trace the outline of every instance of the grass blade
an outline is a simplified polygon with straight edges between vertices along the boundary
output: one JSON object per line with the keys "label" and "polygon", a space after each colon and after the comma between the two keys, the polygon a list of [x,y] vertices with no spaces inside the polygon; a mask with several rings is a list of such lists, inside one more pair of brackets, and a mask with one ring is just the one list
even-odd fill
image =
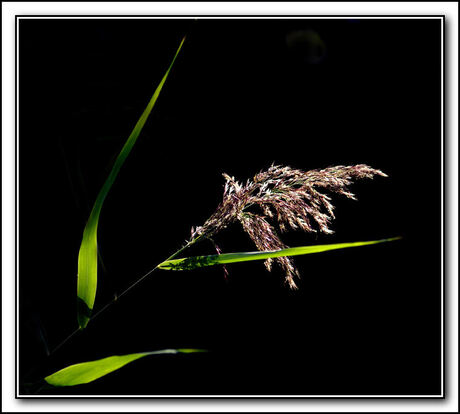
{"label": "grass blade", "polygon": [[146,356],[164,354],[192,353],[197,352],[206,352],[198,349],[167,349],[158,351],[131,354],[118,356],[112,356],[98,360],[71,365],[56,372],[44,378],[47,383],[55,387],[72,386],[89,383],[123,367],[131,362]]}
{"label": "grass blade", "polygon": [[112,169],[108,177],[98,195],[83,233],[82,241],[79,252],[78,261],[77,307],[78,323],[81,329],[85,328],[89,321],[95,300],[97,285],[97,230],[100,213],[105,199],[122,166],[132,149],[151,111],[155,104],[172,67],[178,55],[185,40],[185,36],[181,42],[171,63],[143,113],[137,122],[116,160]]}
{"label": "grass blade", "polygon": [[237,253],[229,253],[217,255],[201,256],[170,260],[160,263],[157,267],[164,270],[190,270],[201,267],[250,261],[287,256],[293,256],[317,253],[333,250],[370,245],[397,240],[401,238],[399,237],[370,241],[355,242],[332,244],[309,246],[303,246],[272,251],[243,252]]}

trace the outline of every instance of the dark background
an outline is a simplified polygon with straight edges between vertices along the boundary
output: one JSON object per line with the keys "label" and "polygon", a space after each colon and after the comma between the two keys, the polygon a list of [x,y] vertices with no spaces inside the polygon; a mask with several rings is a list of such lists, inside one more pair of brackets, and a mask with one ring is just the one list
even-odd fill
{"label": "dark background", "polygon": [[[441,393],[440,150],[440,20],[345,19],[332,20],[289,19],[245,20],[124,20],[19,20],[19,29],[19,285],[19,372],[21,383],[28,384],[70,364],[120,354],[171,348],[203,348],[212,352],[204,354],[147,357],[89,385],[39,391],[51,394],[217,394],[221,395],[436,394]],[[94,200],[120,150],[168,66],[183,35],[188,36],[154,110],[104,204],[99,225],[100,266],[95,311],[182,245],[192,226],[203,224],[221,200],[224,171],[243,181],[275,162],[304,170],[365,163],[390,175],[361,181],[351,187],[359,202],[335,196],[334,236],[290,232],[281,238],[290,246],[366,240],[403,236],[398,242],[294,258],[302,276],[298,291],[289,291],[278,268],[268,273],[261,262],[230,265],[228,281],[219,267],[187,272],[156,272],[88,325],[87,329],[48,357],[47,353],[76,328],[76,284],[77,258],[82,232]],[[236,224],[215,239],[224,252],[256,250]],[[186,255],[215,253],[212,245],[205,242],[188,251]],[[295,31],[301,32],[297,42],[286,42]],[[36,392],[36,387],[27,385],[20,392]]]}

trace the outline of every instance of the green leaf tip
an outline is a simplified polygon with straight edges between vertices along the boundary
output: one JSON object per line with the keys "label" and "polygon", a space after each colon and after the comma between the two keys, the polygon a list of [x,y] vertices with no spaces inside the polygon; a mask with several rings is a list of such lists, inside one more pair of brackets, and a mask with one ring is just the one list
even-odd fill
{"label": "green leaf tip", "polygon": [[209,351],[202,349],[178,349],[177,351],[181,353],[187,353],[185,354],[192,353],[204,353]]}
{"label": "green leaf tip", "polygon": [[393,241],[401,239],[401,237],[395,237],[378,240],[342,243],[310,246],[303,246],[272,251],[241,252],[237,253],[226,253],[218,255],[200,256],[178,259],[168,260],[159,264],[158,268],[165,270],[192,270],[197,268],[222,264],[226,264],[259,260],[287,256],[293,256],[317,253],[352,247],[357,247]]}
{"label": "green leaf tip", "polygon": [[190,353],[197,352],[206,352],[205,350],[195,349],[167,349],[157,351],[138,353],[123,355],[116,355],[93,361],[74,364],[60,370],[44,378],[45,382],[56,387],[72,386],[84,384],[92,382],[119,369],[132,362],[147,356],[166,354]]}
{"label": "green leaf tip", "polygon": [[78,257],[78,270],[77,295],[78,299],[77,314],[78,324],[82,330],[86,327],[90,319],[95,300],[97,287],[97,262],[98,258],[97,249],[97,231],[100,213],[105,199],[126,159],[131,151],[151,112],[165,83],[171,69],[180,51],[185,40],[184,36],[174,56],[170,65],[155,91],[148,104],[131,133],[118,156],[109,175],[97,197],[84,230]]}

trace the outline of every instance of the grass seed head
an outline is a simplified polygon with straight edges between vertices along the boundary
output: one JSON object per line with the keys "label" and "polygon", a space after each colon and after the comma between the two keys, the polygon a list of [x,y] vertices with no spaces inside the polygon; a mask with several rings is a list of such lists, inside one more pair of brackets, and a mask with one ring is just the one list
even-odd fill
{"label": "grass seed head", "polygon": [[[201,237],[212,239],[215,235],[232,223],[239,222],[259,250],[279,250],[287,247],[280,239],[273,224],[277,224],[281,233],[290,229],[311,232],[333,233],[330,227],[331,222],[335,217],[333,212],[334,208],[330,197],[322,192],[336,193],[355,200],[355,195],[349,191],[348,186],[356,180],[367,178],[372,179],[375,175],[388,176],[382,172],[363,164],[353,166],[337,166],[319,170],[304,171],[286,166],[273,165],[265,171],[261,171],[245,184],[240,183],[227,174],[223,174],[225,181],[223,199],[214,213],[202,226],[192,229],[191,240]],[[285,273],[286,282],[292,289],[296,289],[295,278],[300,275],[289,256],[265,260],[265,266],[270,272],[274,260],[281,266]]]}

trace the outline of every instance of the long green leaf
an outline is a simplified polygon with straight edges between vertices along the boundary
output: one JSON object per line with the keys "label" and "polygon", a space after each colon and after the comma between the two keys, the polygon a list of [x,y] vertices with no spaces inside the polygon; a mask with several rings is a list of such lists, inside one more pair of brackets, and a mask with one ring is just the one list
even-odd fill
{"label": "long green leaf", "polygon": [[167,349],[158,351],[139,353],[117,356],[112,356],[98,360],[71,365],[56,372],[44,378],[47,383],[57,387],[72,386],[89,383],[119,369],[131,362],[150,355],[186,353],[201,352],[206,352],[198,349]]}
{"label": "long green leaf", "polygon": [[153,95],[146,108],[137,122],[116,160],[112,169],[108,177],[98,195],[84,230],[78,258],[77,312],[79,325],[82,330],[89,321],[95,300],[97,285],[97,230],[100,213],[105,199],[122,166],[132,149],[151,111],[154,106],[172,67],[178,55],[185,40],[184,36],[169,67]]}
{"label": "long green leaf", "polygon": [[293,256],[317,253],[333,250],[370,245],[397,240],[401,238],[399,237],[370,241],[344,243],[296,247],[283,249],[275,251],[266,251],[230,253],[215,255],[190,257],[179,259],[168,260],[159,264],[158,268],[165,270],[190,270],[201,267],[250,261],[287,256]]}

